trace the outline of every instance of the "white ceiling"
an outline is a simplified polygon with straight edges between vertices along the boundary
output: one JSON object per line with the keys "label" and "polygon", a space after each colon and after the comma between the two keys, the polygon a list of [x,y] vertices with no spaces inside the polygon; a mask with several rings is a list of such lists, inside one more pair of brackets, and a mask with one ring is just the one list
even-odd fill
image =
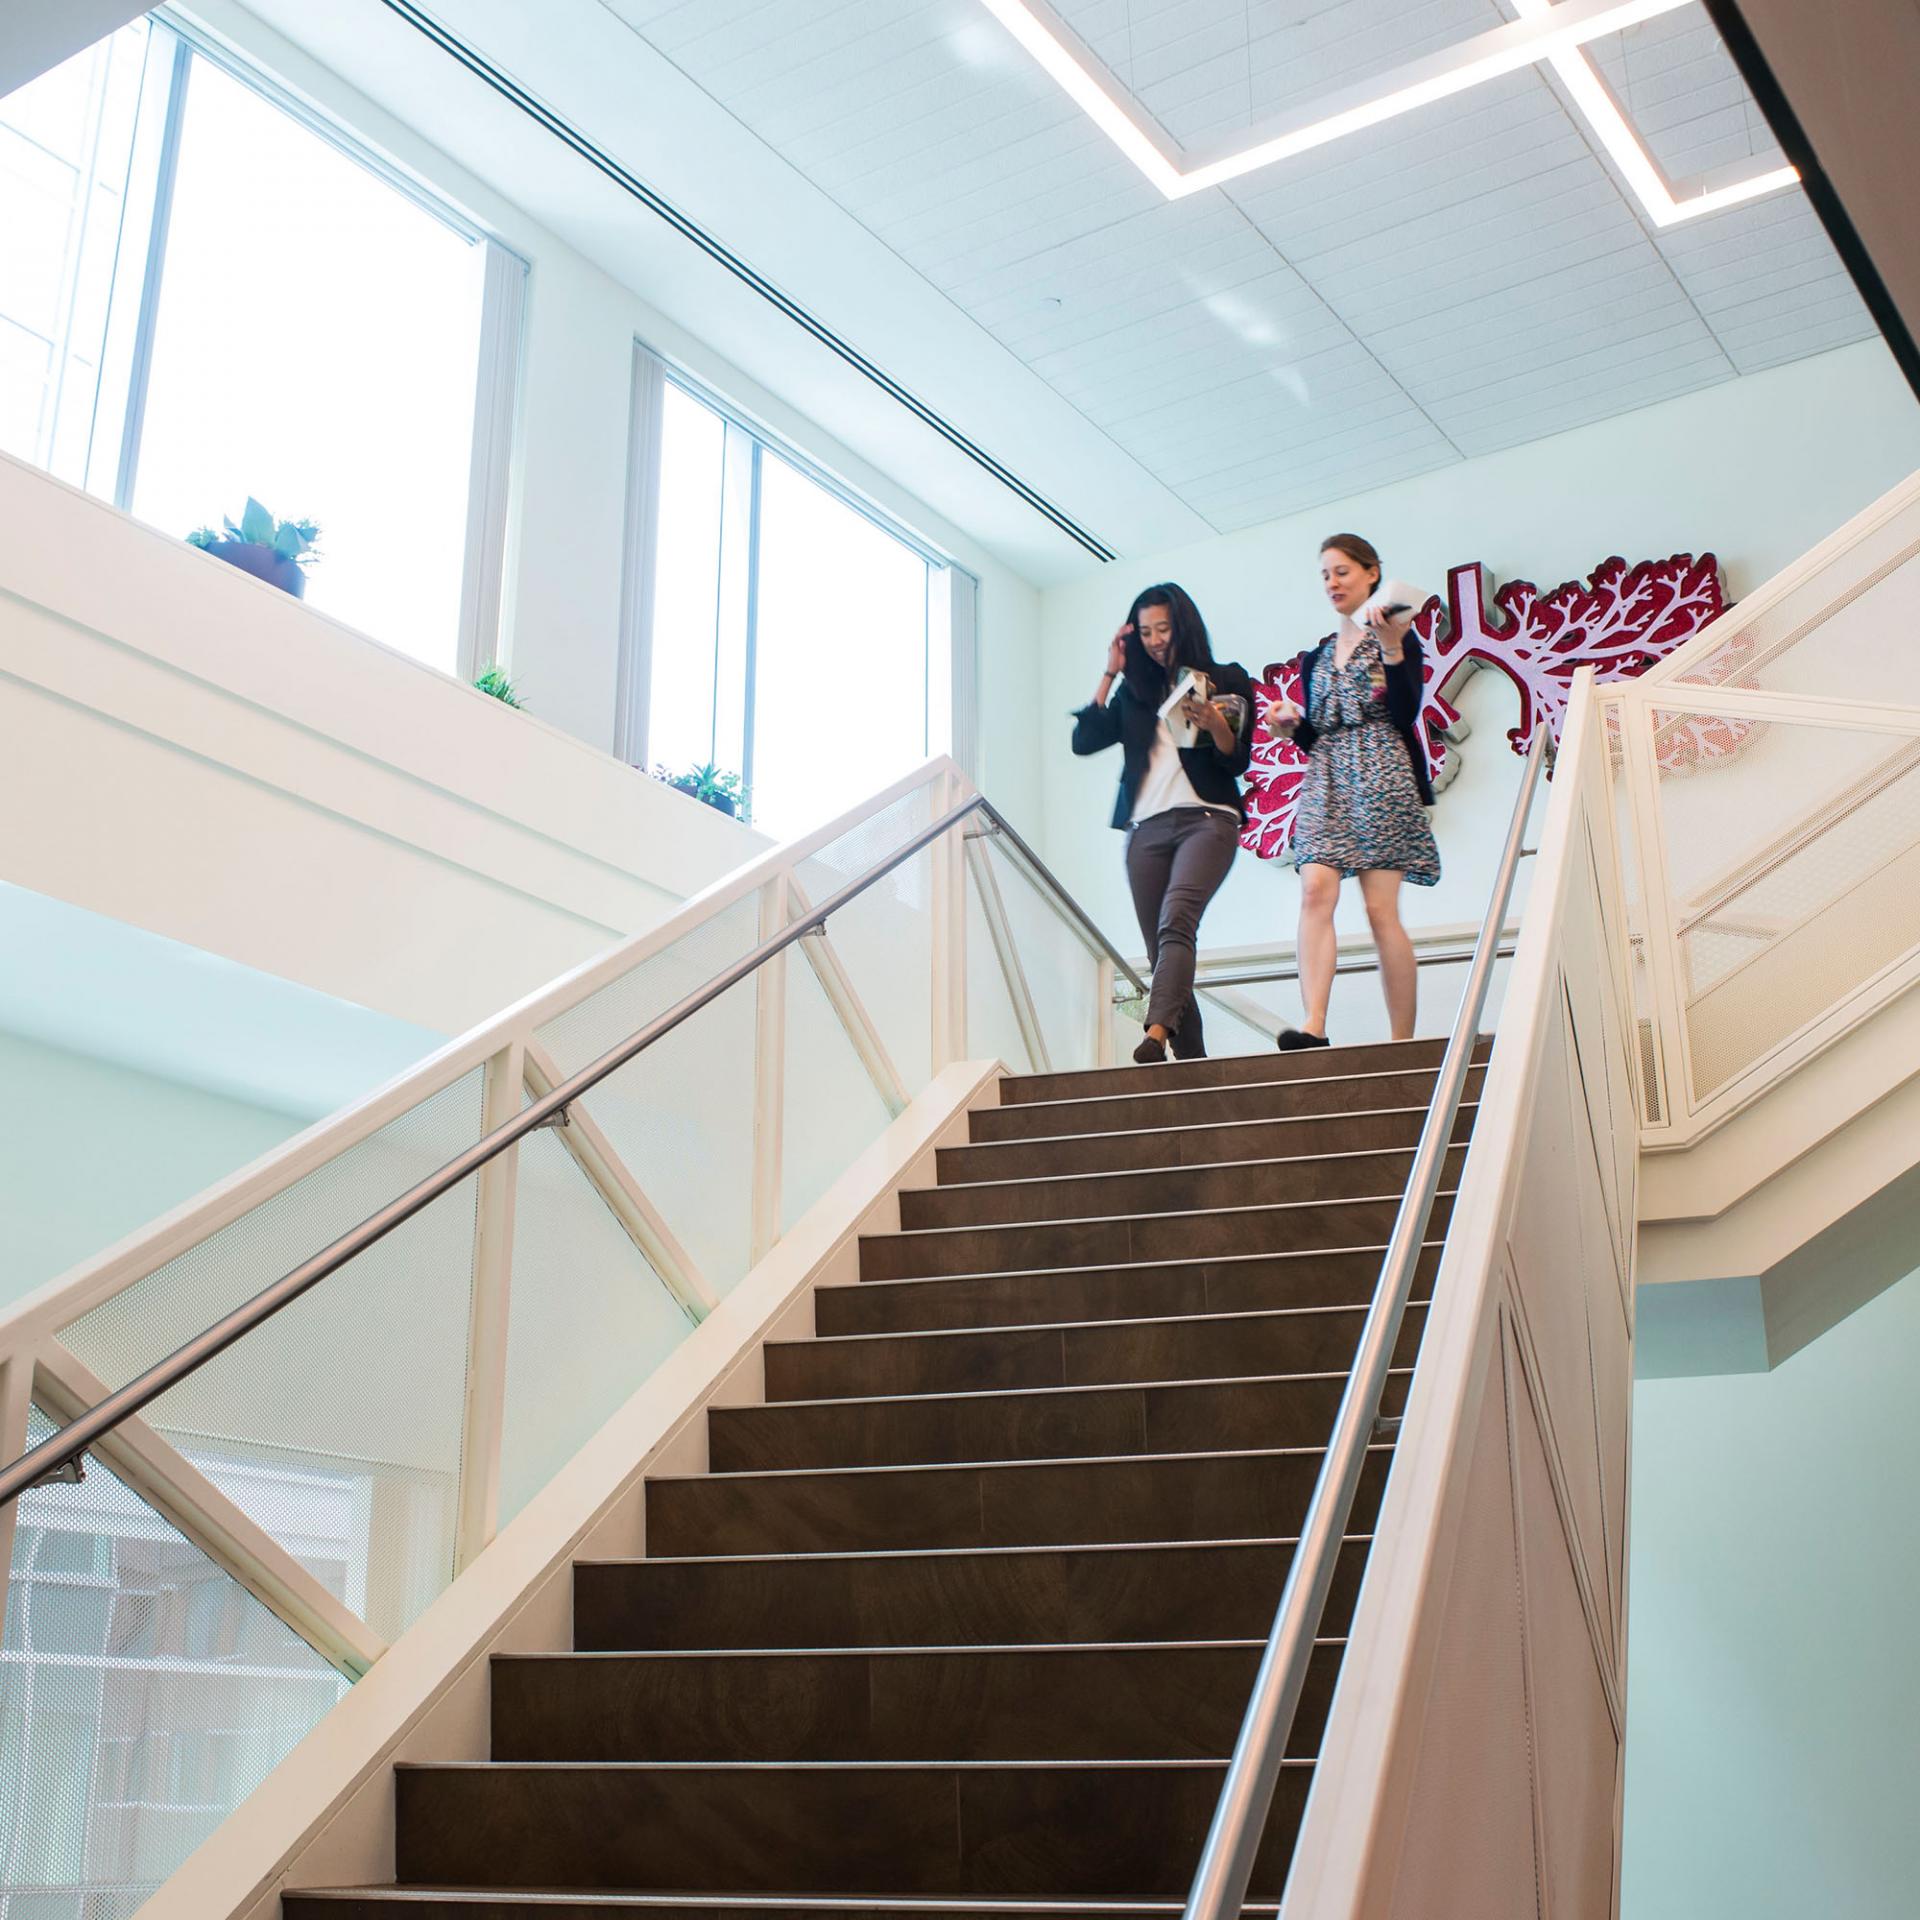
{"label": "white ceiling", "polygon": [[[602,0],[627,24],[1001,342],[1215,528],[1236,528],[1867,336],[1872,324],[1798,189],[1655,233],[1544,69],[1529,69],[1189,199],[1166,202],[974,0]],[[1235,132],[1510,18],[1485,0],[1064,0],[1057,10],[1169,134],[1186,145]],[[1736,163],[1779,164],[1777,149],[1702,9],[1692,5],[1589,47],[1654,157],[1676,178]]]}
{"label": "white ceiling", "polygon": [[[976,0],[542,0],[422,0],[441,21],[1112,549],[1132,554],[1246,526],[1869,336],[1873,327],[1798,188],[1656,231],[1548,70],[1531,67],[1230,183],[1167,202]],[[1083,570],[1089,559],[1019,498],[400,21],[383,0],[246,0],[246,5],[653,303],[670,320],[1037,582]],[[1493,0],[1057,0],[1058,9],[1176,140],[1227,134],[1507,20]],[[1764,125],[1698,5],[1586,48],[1670,177],[1779,163]]]}

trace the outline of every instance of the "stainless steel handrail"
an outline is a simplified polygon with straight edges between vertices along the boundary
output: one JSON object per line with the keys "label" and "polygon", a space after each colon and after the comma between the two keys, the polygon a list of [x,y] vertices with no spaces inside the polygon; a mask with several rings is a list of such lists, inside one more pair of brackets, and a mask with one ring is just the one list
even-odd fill
{"label": "stainless steel handrail", "polygon": [[77,1461],[93,1443],[417,1214],[509,1147],[562,1118],[570,1104],[874,885],[893,870],[976,813],[983,813],[1004,834],[1065,911],[1120,970],[1132,971],[1057,879],[983,795],[975,792],[853,880],[746,953],[631,1036],[552,1089],[326,1247],[1,1470],[0,1508],[31,1486]]}
{"label": "stainless steel handrail", "polygon": [[1525,825],[1549,742],[1543,727],[1529,752],[1489,904],[1437,1081],[1323,1464],[1301,1527],[1273,1624],[1185,1908],[1185,1920],[1227,1920],[1241,1911],[1264,1830],[1358,1484],[1378,1424],[1380,1403],[1472,1058],[1507,907],[1520,860]]}

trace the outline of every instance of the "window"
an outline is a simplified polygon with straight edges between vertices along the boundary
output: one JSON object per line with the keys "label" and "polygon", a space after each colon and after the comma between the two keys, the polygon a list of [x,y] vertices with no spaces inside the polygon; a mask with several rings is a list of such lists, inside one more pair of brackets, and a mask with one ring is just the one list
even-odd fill
{"label": "window", "polygon": [[641,353],[637,370],[635,467],[653,478],[651,538],[641,516],[634,536],[652,562],[639,570],[651,582],[637,645],[649,658],[644,700],[623,733],[629,757],[678,770],[710,761],[744,777],[756,827],[784,839],[830,818],[948,744],[932,716],[945,711],[938,683],[948,670],[950,569],[917,542]]}
{"label": "window", "polygon": [[[146,263],[139,247],[140,229],[150,220],[159,143],[152,134],[155,117],[163,117],[171,52],[157,50],[148,22],[141,19],[0,100],[0,202],[8,209],[6,243],[0,250],[0,449],[84,485],[95,462],[95,438],[107,425],[97,417],[115,286],[137,306]],[[100,460],[109,466],[116,449],[100,448]],[[134,259],[120,260],[123,236]]]}
{"label": "window", "polygon": [[498,632],[498,564],[488,561],[505,482],[492,413],[512,402],[480,369],[513,364],[496,341],[517,338],[524,266],[342,137],[156,15],[147,16],[0,101],[0,190],[26,210],[0,261],[0,445],[178,535],[237,514],[249,494],[280,516],[318,522],[320,557],[307,576],[307,601],[440,670],[469,676],[493,656]]}

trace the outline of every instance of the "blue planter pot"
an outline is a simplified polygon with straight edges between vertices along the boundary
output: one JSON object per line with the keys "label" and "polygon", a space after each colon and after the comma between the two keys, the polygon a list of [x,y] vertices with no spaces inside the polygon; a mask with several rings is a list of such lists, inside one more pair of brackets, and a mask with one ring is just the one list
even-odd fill
{"label": "blue planter pot", "polygon": [[279,553],[271,546],[259,543],[223,539],[202,550],[297,598],[304,597],[305,573],[296,561]]}

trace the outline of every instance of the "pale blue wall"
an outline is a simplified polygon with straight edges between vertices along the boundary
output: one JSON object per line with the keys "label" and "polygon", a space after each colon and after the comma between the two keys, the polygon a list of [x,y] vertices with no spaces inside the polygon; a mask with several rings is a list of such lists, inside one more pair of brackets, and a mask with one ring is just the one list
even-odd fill
{"label": "pale blue wall", "polygon": [[0,1308],[256,1158],[309,1124],[308,1119],[180,1084],[0,1031]]}
{"label": "pale blue wall", "polygon": [[1920,1911],[1920,1327],[1920,1273],[1884,1293],[1770,1373],[1643,1381],[1635,1389],[1625,1855],[1622,1920],[1901,1920]]}
{"label": "pale blue wall", "polygon": [[436,1034],[26,889],[0,883],[0,1309],[232,1173],[312,1123],[395,1076],[440,1044]]}

